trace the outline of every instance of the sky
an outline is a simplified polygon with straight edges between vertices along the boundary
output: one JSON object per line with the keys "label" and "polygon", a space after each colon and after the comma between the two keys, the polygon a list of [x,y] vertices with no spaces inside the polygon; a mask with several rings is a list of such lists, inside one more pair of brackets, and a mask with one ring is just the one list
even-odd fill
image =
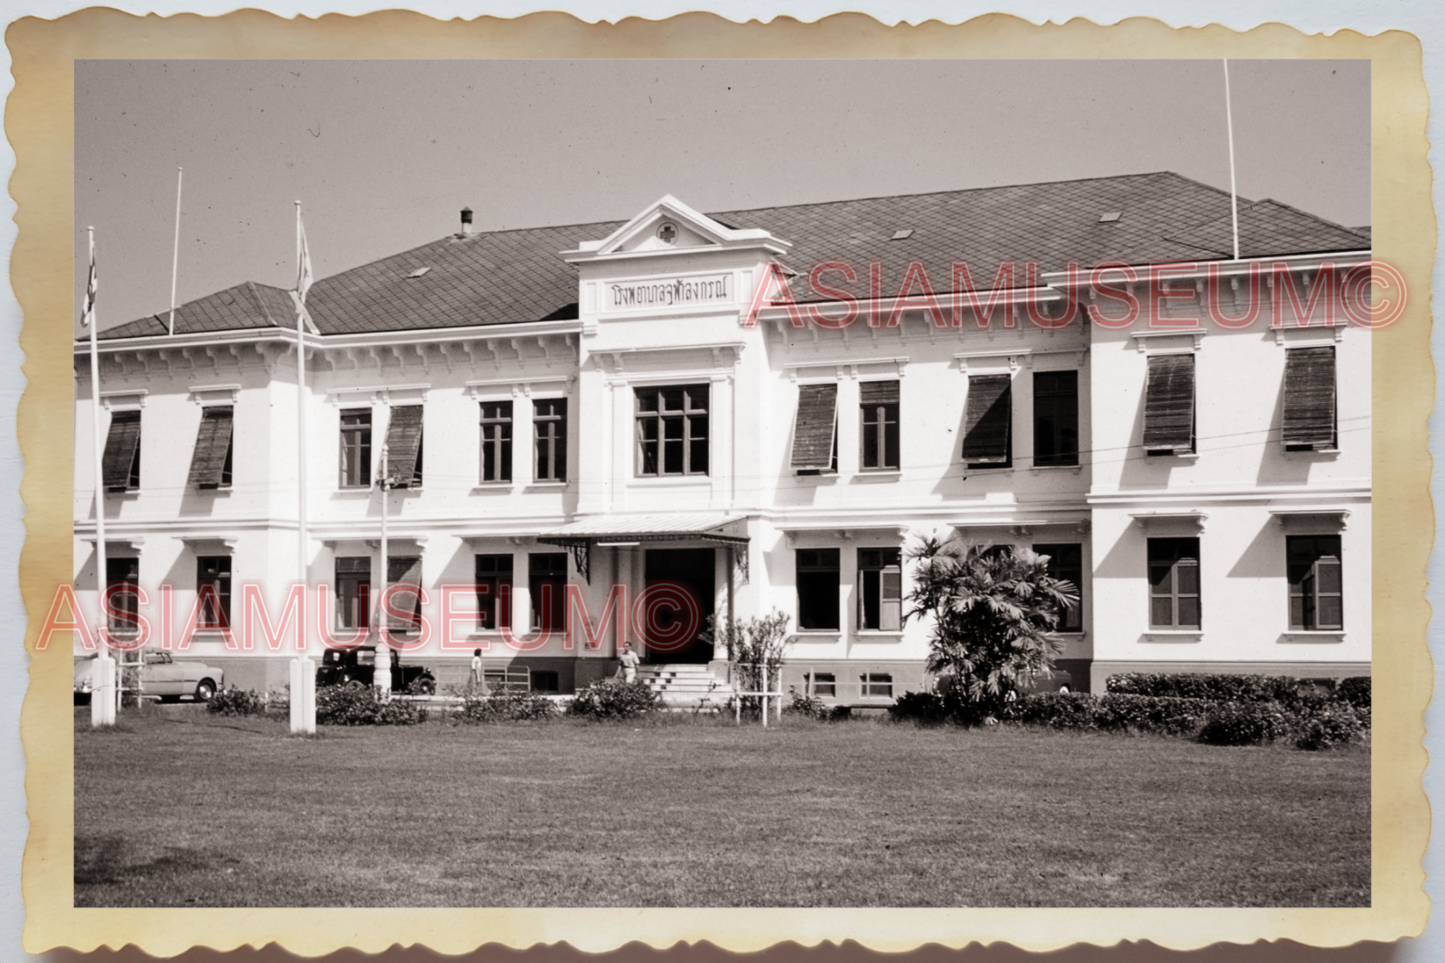
{"label": "sky", "polygon": [[[472,207],[479,231],[629,218],[666,193],[703,212],[1167,170],[1228,190],[1230,174],[1223,64],[1214,61],[76,61],[75,313],[79,313],[85,279],[86,227],[95,227],[101,329],[169,308],[178,167],[184,167],[176,298],[179,304],[247,280],[291,288],[296,276],[295,201],[301,201],[315,275],[320,278],[435,240],[458,229],[458,211]],[[1370,223],[1370,78],[1368,61],[1231,61],[1229,68],[1238,192],[1247,199],[1273,198],[1351,227]]]}

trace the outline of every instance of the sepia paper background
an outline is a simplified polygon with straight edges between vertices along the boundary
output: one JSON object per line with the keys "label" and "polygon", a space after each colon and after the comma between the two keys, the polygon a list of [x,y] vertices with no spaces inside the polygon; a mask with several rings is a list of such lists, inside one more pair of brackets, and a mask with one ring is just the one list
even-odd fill
{"label": "sepia paper background", "polygon": [[135,943],[153,954],[175,954],[196,943],[219,948],[276,942],[305,955],[350,945],[369,951],[412,942],[455,954],[489,941],[519,946],[561,940],[594,952],[639,939],[657,946],[702,938],[731,949],[752,950],[778,942],[853,939],[875,949],[902,950],[927,942],[1005,941],[1030,949],[1141,938],[1174,948],[1285,938],[1323,946],[1418,934],[1429,914],[1420,863],[1428,835],[1421,715],[1430,695],[1432,669],[1425,643],[1424,573],[1433,525],[1425,431],[1435,380],[1429,354],[1429,283],[1436,237],[1425,131],[1428,104],[1418,42],[1409,34],[1307,36],[1278,23],[1239,33],[1221,27],[1176,30],[1143,18],[1104,28],[1084,21],[1038,27],[1008,16],[983,17],[958,26],[884,27],[866,17],[845,14],[816,23],[736,24],[708,15],[594,26],[560,14],[444,23],[406,11],[290,22],[256,10],[220,17],[137,18],[109,10],[89,10],[54,21],[18,20],[7,33],[17,83],[5,116],[18,164],[9,188],[19,207],[11,282],[26,314],[21,339],[28,385],[19,410],[27,539],[20,562],[30,648],[55,584],[70,580],[73,428],[72,332],[73,60],[87,58],[565,58],[606,57],[1365,58],[1372,61],[1372,227],[1376,256],[1399,267],[1411,285],[1411,308],[1374,344],[1374,539],[1373,904],[1369,909],[801,910],[76,909],[72,907],[72,710],[66,689],[72,655],[62,643],[34,656],[22,719],[30,825],[24,868],[27,950]]}

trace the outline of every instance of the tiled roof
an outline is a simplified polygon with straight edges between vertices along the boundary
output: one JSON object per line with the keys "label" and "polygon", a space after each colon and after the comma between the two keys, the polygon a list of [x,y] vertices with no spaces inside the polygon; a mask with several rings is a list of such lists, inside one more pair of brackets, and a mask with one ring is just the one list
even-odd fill
{"label": "tiled roof", "polygon": [[[188,333],[284,326],[294,323],[295,309],[290,292],[271,286],[248,281],[176,307],[175,328],[178,333]],[[101,340],[166,334],[169,311],[116,326],[99,333]]]}
{"label": "tiled roof", "polygon": [[[860,272],[859,294],[865,293],[869,262],[882,263],[885,294],[894,294],[910,260],[923,261],[936,291],[949,289],[949,262],[968,260],[977,286],[989,287],[1000,261],[1036,262],[1042,272],[1062,270],[1071,259],[1089,265],[1108,260],[1142,263],[1230,257],[1232,246],[1229,193],[1170,172],[808,204],[710,214],[734,228],[762,228],[793,244],[786,261],[804,276],[820,260],[847,260]],[[308,294],[308,310],[322,334],[515,323],[577,317],[577,271],[558,256],[585,240],[602,240],[626,222],[616,221],[453,236],[317,281]],[[1370,237],[1276,202],[1240,200],[1242,254],[1250,257],[1367,249]],[[245,284],[190,303],[177,310],[178,333],[287,324],[293,316],[289,295],[278,288]],[[163,314],[105,331],[106,338],[165,333]]]}

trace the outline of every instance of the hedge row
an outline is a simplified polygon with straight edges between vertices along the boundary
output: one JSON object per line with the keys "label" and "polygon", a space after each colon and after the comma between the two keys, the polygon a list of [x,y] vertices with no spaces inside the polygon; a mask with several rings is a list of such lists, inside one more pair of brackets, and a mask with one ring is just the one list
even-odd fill
{"label": "hedge row", "polygon": [[1276,702],[1289,706],[1318,699],[1322,689],[1358,708],[1370,708],[1370,677],[1350,677],[1335,683],[1331,680],[1307,680],[1286,676],[1174,673],[1124,673],[1109,676],[1105,683],[1108,693],[1158,697],[1197,698],[1220,702]]}

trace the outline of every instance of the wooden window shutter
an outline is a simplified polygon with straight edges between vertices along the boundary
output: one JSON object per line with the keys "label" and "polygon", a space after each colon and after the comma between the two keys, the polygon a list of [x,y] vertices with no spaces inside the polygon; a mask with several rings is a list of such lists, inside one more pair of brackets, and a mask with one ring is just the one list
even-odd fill
{"label": "wooden window shutter", "polygon": [[129,486],[131,470],[138,448],[140,436],[140,412],[136,411],[117,412],[111,420],[102,458],[102,483],[107,490],[126,490]]}
{"label": "wooden window shutter", "polygon": [[1287,349],[1284,388],[1285,393],[1282,426],[1282,441],[1288,447],[1298,446],[1316,450],[1336,447],[1336,395],[1335,350],[1333,346]]}
{"label": "wooden window shutter", "polygon": [[860,400],[863,405],[888,404],[898,404],[900,400],[900,387],[898,381],[873,381],[860,383]]}
{"label": "wooden window shutter", "polygon": [[1010,461],[1011,411],[1011,375],[972,375],[968,378],[965,433],[963,445],[963,459],[971,464],[1005,464]]}
{"label": "wooden window shutter", "polygon": [[189,484],[201,489],[215,489],[220,487],[227,453],[231,445],[233,428],[233,408],[216,406],[203,409],[201,422],[190,468]]}
{"label": "wooden window shutter", "polygon": [[388,481],[392,488],[405,488],[411,486],[422,438],[422,420],[423,408],[419,404],[393,407],[387,433]]}
{"label": "wooden window shutter", "polygon": [[810,470],[827,471],[831,468],[835,433],[837,384],[806,384],[800,387],[791,459],[791,468],[798,471]]}
{"label": "wooden window shutter", "polygon": [[420,557],[393,557],[388,560],[388,586],[405,586],[405,589],[393,588],[390,603],[391,612],[387,612],[387,623],[390,629],[397,631],[415,630],[418,625],[421,602],[420,594],[422,573]]}
{"label": "wooden window shutter", "polygon": [[1147,451],[1188,452],[1194,450],[1194,433],[1195,367],[1193,354],[1157,355],[1149,357],[1143,432],[1143,446]]}

